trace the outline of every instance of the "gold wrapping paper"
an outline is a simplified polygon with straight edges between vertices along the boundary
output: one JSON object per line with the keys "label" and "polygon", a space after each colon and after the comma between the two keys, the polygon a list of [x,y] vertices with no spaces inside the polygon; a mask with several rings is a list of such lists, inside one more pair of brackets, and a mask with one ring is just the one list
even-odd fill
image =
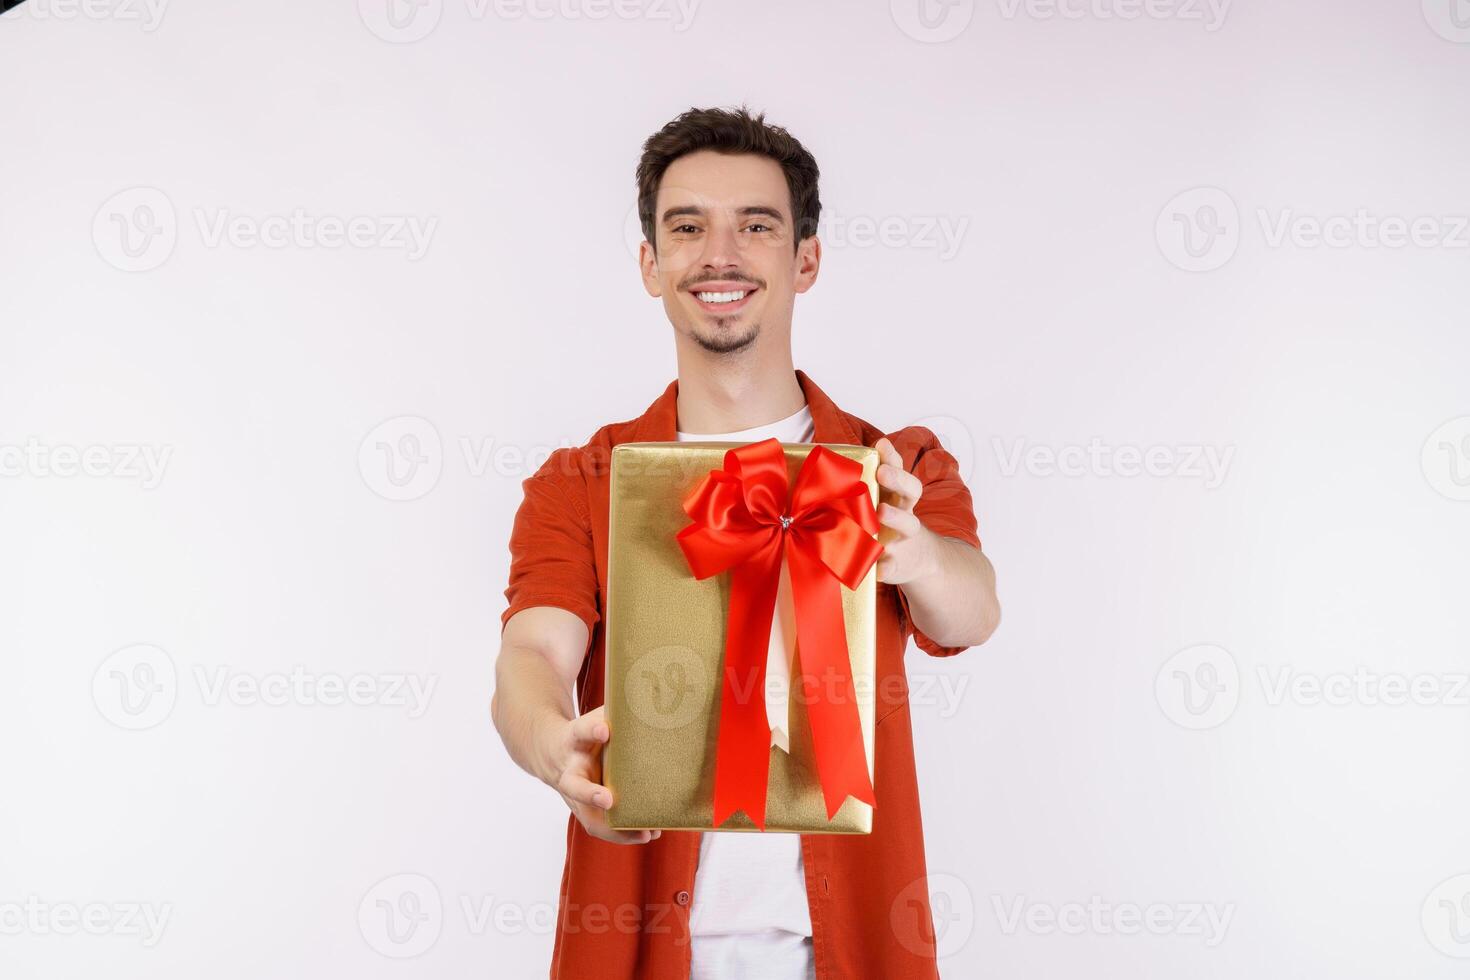
{"label": "gold wrapping paper", "polygon": [[[714,765],[719,719],[723,651],[730,586],[728,572],[697,581],[674,537],[690,522],[681,501],[708,471],[723,468],[725,452],[743,442],[687,442],[622,443],[612,452],[608,586],[605,598],[605,709],[611,735],[603,751],[603,781],[614,793],[608,823],[618,829],[760,831],[744,811],[738,811],[719,828],[712,828]],[[849,796],[829,822],[814,763],[810,729],[794,663],[790,691],[790,754],[772,746],[767,788],[766,831],[811,833],[870,833],[873,807]],[[876,586],[876,565],[854,591],[841,586],[847,641],[869,776],[873,776]],[[862,464],[862,476],[877,507],[877,451],[868,447],[826,444],[826,448]],[[782,444],[791,482],[813,445]]]}

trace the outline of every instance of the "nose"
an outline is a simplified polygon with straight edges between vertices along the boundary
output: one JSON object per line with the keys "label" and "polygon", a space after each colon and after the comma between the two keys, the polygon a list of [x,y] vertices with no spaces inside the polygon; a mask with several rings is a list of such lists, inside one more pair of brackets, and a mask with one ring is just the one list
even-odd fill
{"label": "nose", "polygon": [[705,239],[703,252],[699,259],[703,268],[718,271],[723,271],[740,265],[743,260],[742,244],[738,231],[737,216],[731,212],[722,210],[714,212]]}

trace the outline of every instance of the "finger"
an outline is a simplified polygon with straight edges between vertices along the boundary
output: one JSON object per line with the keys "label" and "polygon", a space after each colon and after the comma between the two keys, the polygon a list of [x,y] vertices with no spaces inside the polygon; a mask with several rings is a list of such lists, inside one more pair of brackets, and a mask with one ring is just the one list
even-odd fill
{"label": "finger", "polygon": [[903,536],[910,536],[919,530],[922,525],[917,517],[909,510],[894,506],[885,502],[880,504],[877,510],[877,516],[881,525],[894,531]]}
{"label": "finger", "polygon": [[578,821],[590,835],[612,843],[623,844],[645,844],[660,838],[661,830],[634,830],[628,831],[615,829],[608,826],[604,815],[599,811],[584,808],[576,813]]}
{"label": "finger", "polygon": [[880,583],[891,584],[902,584],[903,579],[902,572],[901,558],[892,555],[885,552],[876,563],[877,579]]}
{"label": "finger", "polygon": [[661,831],[640,830],[636,831],[622,831],[606,828],[603,832],[603,839],[614,843],[634,845],[650,843],[658,838]]}
{"label": "finger", "polygon": [[876,474],[879,485],[895,495],[894,504],[910,511],[920,498],[922,491],[922,482],[916,475],[885,463],[879,466]]}
{"label": "finger", "polygon": [[576,743],[606,743],[610,736],[610,730],[605,720],[605,711],[604,706],[600,705],[595,708],[574,719],[571,726],[572,738]]}
{"label": "finger", "polygon": [[606,810],[613,805],[613,797],[611,791],[606,787],[596,783],[577,773],[570,770],[563,772],[557,783],[557,788],[567,799],[585,806]]}
{"label": "finger", "polygon": [[886,464],[902,470],[903,465],[901,456],[888,438],[886,436],[880,438],[873,447],[878,451],[880,464]]}
{"label": "finger", "polygon": [[592,822],[583,824],[585,830],[593,836],[611,843],[632,845],[648,843],[657,838],[659,832],[646,830],[626,831],[618,830],[608,827],[604,823]]}

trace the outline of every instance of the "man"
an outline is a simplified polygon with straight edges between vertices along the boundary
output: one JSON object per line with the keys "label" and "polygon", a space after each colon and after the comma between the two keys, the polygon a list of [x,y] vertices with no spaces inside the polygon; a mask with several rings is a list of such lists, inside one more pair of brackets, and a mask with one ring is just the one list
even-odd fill
{"label": "man", "polygon": [[[992,567],[981,551],[970,497],[953,459],[926,428],[911,426],[889,435],[838,408],[791,360],[793,298],[813,286],[820,266],[818,167],[797,139],[741,109],[686,111],[647,141],[636,173],[644,240],[638,253],[644,287],[662,302],[674,330],[678,377],[637,419],[602,427],[584,446],[557,450],[529,480],[511,535],[512,560],[491,716],[514,761],[558,791],[571,809],[551,975],[554,980],[804,980],[937,978],[903,658],[910,634],[927,654],[945,657],[986,641],[1000,621]],[[610,453],[617,443],[698,438],[751,442],[774,435],[783,441],[871,445],[878,449],[882,556],[878,563],[874,820],[871,835],[617,831],[606,825],[612,793],[600,783],[601,748],[613,737],[603,714],[602,597],[606,589]]]}

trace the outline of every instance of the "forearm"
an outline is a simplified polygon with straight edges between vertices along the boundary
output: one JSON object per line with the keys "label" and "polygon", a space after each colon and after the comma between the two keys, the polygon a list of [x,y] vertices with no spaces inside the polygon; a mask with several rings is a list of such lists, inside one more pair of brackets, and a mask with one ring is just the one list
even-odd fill
{"label": "forearm", "polygon": [[993,566],[980,549],[960,539],[943,536],[925,529],[923,533],[930,538],[928,572],[901,585],[914,627],[942,646],[972,646],[984,643],[999,625],[1000,615]]}
{"label": "forearm", "polygon": [[496,687],[492,696],[491,711],[494,724],[512,758],[520,767],[548,784],[554,784],[560,773],[554,770],[552,747],[546,744],[546,733],[558,723],[563,723],[577,717],[572,691],[566,689],[549,659],[534,648],[513,645],[503,648],[496,662]]}

